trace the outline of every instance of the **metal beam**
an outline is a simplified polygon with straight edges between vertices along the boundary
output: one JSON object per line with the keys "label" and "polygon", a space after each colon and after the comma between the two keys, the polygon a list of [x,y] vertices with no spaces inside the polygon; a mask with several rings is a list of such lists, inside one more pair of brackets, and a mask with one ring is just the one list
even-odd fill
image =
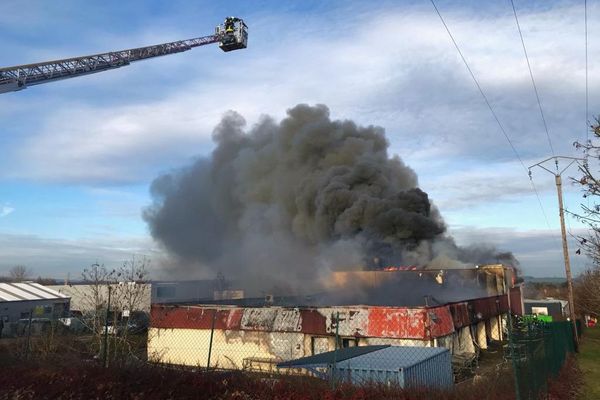
{"label": "metal beam", "polygon": [[219,42],[220,35],[211,35],[196,38],[131,49],[86,56],[18,66],[0,68],[0,93],[22,90],[29,86],[100,72],[125,66],[137,61],[186,51],[196,47]]}

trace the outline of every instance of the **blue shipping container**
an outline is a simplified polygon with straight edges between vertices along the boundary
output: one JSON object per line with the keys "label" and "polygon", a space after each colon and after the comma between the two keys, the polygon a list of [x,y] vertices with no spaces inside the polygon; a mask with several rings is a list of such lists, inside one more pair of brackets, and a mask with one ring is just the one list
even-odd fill
{"label": "blue shipping container", "polygon": [[336,363],[335,372],[337,379],[346,381],[359,385],[371,383],[380,383],[388,385],[397,385],[403,388],[415,388],[419,387],[444,389],[453,387],[453,380],[450,351],[445,348],[391,346]]}

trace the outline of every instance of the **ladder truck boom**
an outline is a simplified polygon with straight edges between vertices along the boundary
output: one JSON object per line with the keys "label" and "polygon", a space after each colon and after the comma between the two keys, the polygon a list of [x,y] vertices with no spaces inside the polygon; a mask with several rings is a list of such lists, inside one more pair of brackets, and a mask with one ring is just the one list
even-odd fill
{"label": "ladder truck boom", "polygon": [[52,61],[10,67],[0,68],[0,94],[24,89],[29,86],[101,72],[126,66],[133,62],[161,56],[183,52],[193,48],[214,43],[219,43],[219,47],[226,52],[246,48],[248,35],[246,25],[243,20],[235,17],[227,17],[223,25],[218,25],[213,35],[149,46],[144,47]]}

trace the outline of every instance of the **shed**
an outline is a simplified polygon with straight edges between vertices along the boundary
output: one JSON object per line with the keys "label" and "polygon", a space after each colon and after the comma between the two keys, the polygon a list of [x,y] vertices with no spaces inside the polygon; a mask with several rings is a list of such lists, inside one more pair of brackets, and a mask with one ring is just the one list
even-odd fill
{"label": "shed", "polygon": [[547,298],[549,299],[524,299],[525,314],[529,315],[548,316],[560,320],[568,315],[568,302],[564,300],[554,299]]}
{"label": "shed", "polygon": [[450,353],[448,349],[437,347],[413,347],[382,345],[345,348],[285,362],[277,364],[278,368],[303,368],[321,376],[334,374],[337,379],[359,385],[374,383],[380,383],[388,385],[397,385],[403,388],[415,388],[422,387],[444,389],[450,388],[453,384],[453,378]]}

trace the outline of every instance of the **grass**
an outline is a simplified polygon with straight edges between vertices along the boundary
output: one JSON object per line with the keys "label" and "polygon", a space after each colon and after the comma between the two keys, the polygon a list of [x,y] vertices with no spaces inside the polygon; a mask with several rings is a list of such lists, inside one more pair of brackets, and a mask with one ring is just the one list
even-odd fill
{"label": "grass", "polygon": [[584,377],[584,391],[578,400],[595,400],[600,399],[600,328],[596,327],[585,330],[578,357],[579,365]]}

